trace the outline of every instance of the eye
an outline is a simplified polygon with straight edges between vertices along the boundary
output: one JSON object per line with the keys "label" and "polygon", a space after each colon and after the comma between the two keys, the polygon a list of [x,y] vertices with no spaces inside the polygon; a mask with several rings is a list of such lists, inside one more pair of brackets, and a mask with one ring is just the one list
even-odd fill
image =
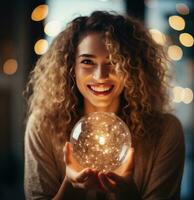
{"label": "eye", "polygon": [[85,59],[80,62],[87,65],[91,65],[95,63],[91,60],[89,59]]}

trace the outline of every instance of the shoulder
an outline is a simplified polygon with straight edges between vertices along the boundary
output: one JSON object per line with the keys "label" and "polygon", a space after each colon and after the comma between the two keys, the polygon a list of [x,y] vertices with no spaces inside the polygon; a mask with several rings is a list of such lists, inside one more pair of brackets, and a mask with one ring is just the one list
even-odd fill
{"label": "shoulder", "polygon": [[181,126],[181,123],[179,119],[174,115],[170,113],[167,113],[163,114],[163,116],[164,122],[170,125],[170,124],[173,125],[177,126]]}
{"label": "shoulder", "polygon": [[37,122],[36,117],[34,114],[30,114],[27,119],[26,124],[26,132],[27,134],[30,130],[30,132],[34,129],[36,129],[36,120]]}
{"label": "shoulder", "polygon": [[56,133],[52,125],[52,121],[46,117],[40,117],[38,113],[34,113],[29,116],[29,117],[26,124],[25,137],[25,146],[28,146],[32,148],[39,149],[47,149],[47,151],[55,151],[59,149],[61,152],[61,144],[62,146],[65,142],[66,141],[62,133],[60,134]]}
{"label": "shoulder", "polygon": [[162,124],[163,134],[168,133],[167,135],[179,136],[183,135],[183,129],[182,125],[180,121],[177,117],[172,114],[168,113],[164,114],[163,115],[163,122]]}
{"label": "shoulder", "polygon": [[172,139],[178,136],[179,137],[183,137],[183,129],[180,120],[174,115],[170,113],[161,113],[161,114],[151,118],[149,121],[148,119],[146,123],[147,137],[148,139],[151,143],[151,141],[157,144],[162,140],[165,140]]}
{"label": "shoulder", "polygon": [[28,118],[26,124],[25,136],[36,136],[42,134],[42,131],[40,131],[40,127],[39,125],[40,123],[36,114],[32,113]]}
{"label": "shoulder", "polygon": [[28,118],[26,125],[25,136],[25,143],[33,143],[37,145],[42,145],[45,144],[46,146],[51,139],[50,136],[51,138],[50,130],[47,130],[47,129],[44,125],[42,120],[40,120],[38,114],[36,113],[32,113]]}
{"label": "shoulder", "polygon": [[168,114],[163,114],[163,122],[161,123],[162,133],[159,143],[158,147],[159,149],[163,149],[165,151],[171,151],[169,150],[175,151],[184,152],[184,134],[182,126],[180,121],[177,117],[172,114],[166,113]]}

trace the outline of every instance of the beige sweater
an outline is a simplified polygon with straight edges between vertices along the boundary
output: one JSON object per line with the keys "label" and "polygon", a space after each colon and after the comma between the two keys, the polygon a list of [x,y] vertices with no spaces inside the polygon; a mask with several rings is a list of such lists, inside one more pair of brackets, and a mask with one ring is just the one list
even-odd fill
{"label": "beige sweater", "polygon": [[[163,122],[161,122],[161,126],[163,126],[162,136],[158,138],[157,145],[147,145],[146,141],[140,143],[135,146],[135,164],[133,177],[142,199],[147,200],[166,200],[179,199],[181,182],[184,163],[184,138],[182,128],[179,121],[173,116],[168,114]],[[27,124],[25,136],[25,177],[24,184],[26,199],[29,200],[48,200],[55,196],[65,176],[65,165],[63,159],[63,152],[62,150],[65,142],[61,143],[54,133],[37,132],[33,122],[35,120],[34,116],[30,116]],[[72,188],[72,200],[96,199],[94,194],[89,194],[85,191]]]}

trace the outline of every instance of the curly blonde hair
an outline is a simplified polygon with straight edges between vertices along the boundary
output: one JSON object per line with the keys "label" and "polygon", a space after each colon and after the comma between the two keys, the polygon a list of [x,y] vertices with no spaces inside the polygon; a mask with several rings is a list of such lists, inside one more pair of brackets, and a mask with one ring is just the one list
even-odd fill
{"label": "curly blonde hair", "polygon": [[149,123],[159,120],[165,110],[166,105],[168,105],[167,86],[165,79],[166,72],[165,65],[165,55],[162,47],[153,41],[148,31],[138,20],[128,16],[124,16],[112,13],[99,11],[95,11],[89,16],[78,17],[68,24],[65,30],[59,34],[53,42],[48,51],[38,61],[33,71],[31,72],[29,81],[26,88],[26,94],[28,102],[28,117],[32,114],[36,114],[36,127],[41,130],[53,130],[53,132],[64,136],[68,139],[71,130],[76,121],[82,116],[81,109],[83,106],[83,98],[78,89],[75,83],[75,78],[74,71],[76,50],[81,37],[91,32],[96,32],[104,34],[105,38],[105,44],[109,52],[111,61],[120,73],[124,74],[124,90],[121,95],[121,103],[118,115],[127,123],[134,139],[138,139],[142,138],[148,134],[150,129]]}

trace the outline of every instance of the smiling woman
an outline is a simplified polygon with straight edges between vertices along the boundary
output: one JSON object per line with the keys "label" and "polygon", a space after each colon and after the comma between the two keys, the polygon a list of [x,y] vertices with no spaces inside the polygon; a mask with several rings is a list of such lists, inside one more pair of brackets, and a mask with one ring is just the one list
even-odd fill
{"label": "smiling woman", "polygon": [[[184,160],[184,140],[182,128],[179,120],[168,112],[168,102],[166,82],[165,57],[162,47],[154,42],[149,33],[140,22],[130,16],[123,16],[106,12],[97,11],[88,16],[79,17],[70,22],[66,29],[58,35],[47,52],[40,58],[31,74],[26,90],[28,105],[28,115],[25,139],[25,189],[26,199],[52,199],[56,200],[67,199],[94,199],[110,199],[123,200],[128,199],[165,200],[179,199]],[[132,146],[127,153],[127,158],[118,169],[106,173],[93,169],[81,167],[74,158],[72,145],[68,142],[72,128],[81,117],[92,112],[113,112],[121,118],[127,125],[131,133],[132,141]],[[103,138],[99,142],[104,143]]]}
{"label": "smiling woman", "polygon": [[103,41],[103,35],[99,33],[89,33],[82,39],[81,39],[79,44],[77,48],[76,62],[75,67],[76,83],[80,92],[84,98],[84,113],[87,113],[97,111],[113,112],[117,112],[118,110],[120,99],[120,95],[123,90],[124,86],[122,76],[118,76],[114,69],[115,67],[111,62],[109,57],[109,53],[105,45],[105,41]]}

